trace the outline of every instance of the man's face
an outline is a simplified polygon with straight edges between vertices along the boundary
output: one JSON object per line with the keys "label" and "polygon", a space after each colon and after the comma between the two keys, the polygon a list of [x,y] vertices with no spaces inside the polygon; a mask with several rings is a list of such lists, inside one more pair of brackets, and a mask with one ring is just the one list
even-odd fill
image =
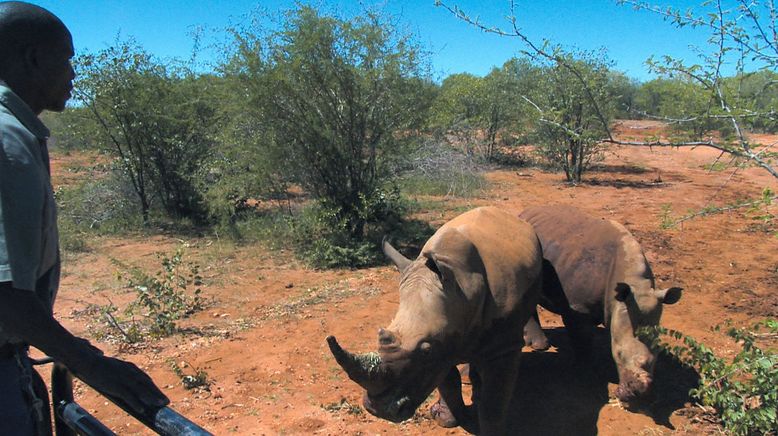
{"label": "man's face", "polygon": [[38,53],[39,91],[39,109],[60,112],[64,110],[66,102],[70,98],[73,87],[72,82],[75,76],[71,63],[71,58],[75,55],[70,34],[66,31],[64,37],[40,46]]}

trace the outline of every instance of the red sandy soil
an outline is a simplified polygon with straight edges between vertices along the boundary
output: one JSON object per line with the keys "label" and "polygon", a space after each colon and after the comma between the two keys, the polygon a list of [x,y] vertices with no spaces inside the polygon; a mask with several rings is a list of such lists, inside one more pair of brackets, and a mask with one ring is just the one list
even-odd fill
{"label": "red sandy soil", "polygon": [[[428,409],[434,396],[407,423],[395,424],[375,418],[361,408],[361,390],[347,379],[328,352],[324,338],[331,333],[353,352],[374,349],[377,329],[389,323],[398,305],[397,274],[391,266],[352,271],[314,271],[294,261],[289,252],[271,252],[259,246],[237,246],[214,237],[186,239],[188,258],[200,263],[206,283],[202,290],[212,305],[181,324],[193,331],[153,342],[138,350],[124,350],[111,343],[94,341],[107,352],[132,361],[148,371],[171,399],[172,407],[216,434],[266,435],[285,434],[357,435],[392,434],[467,434],[461,429],[441,429],[429,418]],[[725,356],[736,352],[736,346],[710,328],[731,319],[738,326],[778,313],[778,239],[749,214],[742,210],[689,220],[672,229],[661,229],[663,213],[675,219],[709,205],[721,205],[759,196],[764,187],[776,188],[776,180],[758,168],[705,170],[718,157],[716,150],[613,147],[599,167],[585,175],[586,181],[576,187],[563,182],[563,175],[529,168],[496,170],[487,174],[492,188],[477,199],[448,199],[445,209],[419,214],[436,226],[471,206],[494,205],[515,213],[528,206],[555,203],[572,204],[596,216],[611,218],[623,223],[641,242],[661,287],[680,285],[686,290],[680,303],[666,307],[661,324],[699,338]],[[613,399],[616,379],[603,334],[598,340],[598,368],[575,366],[558,317],[542,311],[541,320],[555,346],[547,353],[525,352],[509,420],[510,434],[548,435],[703,434],[720,431],[685,394],[694,382],[694,374],[665,358],[657,365],[656,402],[643,411],[626,411]],[[91,252],[66,256],[63,279],[55,314],[73,332],[88,336],[95,317],[82,314],[88,303],[106,304],[109,300],[120,306],[133,299],[132,291],[121,285],[110,257],[156,272],[160,265],[155,252],[170,252],[182,244],[179,236],[105,238],[90,242]],[[149,434],[143,427],[86,387],[77,386],[77,401],[119,434]],[[188,372],[206,371],[211,390],[186,391],[171,369],[171,360]],[[661,124],[642,121],[624,121],[618,129],[623,138],[645,137],[661,132]],[[54,154],[55,182],[60,182],[73,157]],[[774,141],[778,138],[759,134],[761,141]]]}

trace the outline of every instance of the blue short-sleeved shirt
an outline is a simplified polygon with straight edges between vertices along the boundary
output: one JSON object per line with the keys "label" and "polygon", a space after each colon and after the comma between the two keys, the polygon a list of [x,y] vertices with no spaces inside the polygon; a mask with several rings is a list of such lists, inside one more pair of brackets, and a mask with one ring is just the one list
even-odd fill
{"label": "blue short-sleeved shirt", "polygon": [[[14,288],[34,291],[50,309],[59,284],[59,273],[60,263],[55,203],[50,178],[49,158],[46,143],[49,131],[24,101],[0,80],[0,282],[11,282]],[[0,346],[8,339],[0,332]]]}

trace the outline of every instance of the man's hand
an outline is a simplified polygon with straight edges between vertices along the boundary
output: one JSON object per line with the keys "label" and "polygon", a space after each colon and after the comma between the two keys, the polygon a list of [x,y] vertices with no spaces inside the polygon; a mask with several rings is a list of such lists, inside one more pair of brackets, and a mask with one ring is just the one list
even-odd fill
{"label": "man's hand", "polygon": [[82,338],[75,337],[57,322],[37,298],[32,291],[14,289],[9,282],[2,282],[0,286],[0,326],[5,334],[20,338],[63,364],[79,378],[89,385],[103,393],[123,401],[130,407],[143,414],[168,404],[169,400],[154,384],[150,377],[133,364],[112,358],[103,356],[101,351]]}
{"label": "man's hand", "polygon": [[122,400],[130,407],[143,415],[151,410],[155,410],[169,404],[169,400],[159,389],[148,375],[132,363],[96,354],[85,368],[70,368],[77,377],[96,390],[113,398]]}

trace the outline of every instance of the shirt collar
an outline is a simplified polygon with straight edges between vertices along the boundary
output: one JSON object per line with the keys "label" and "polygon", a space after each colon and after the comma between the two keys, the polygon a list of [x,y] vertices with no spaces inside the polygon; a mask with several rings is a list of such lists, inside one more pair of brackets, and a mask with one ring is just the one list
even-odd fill
{"label": "shirt collar", "polygon": [[50,131],[40,120],[30,107],[7,86],[5,82],[0,79],[0,103],[4,106],[34,135],[40,140],[45,141],[50,135]]}

